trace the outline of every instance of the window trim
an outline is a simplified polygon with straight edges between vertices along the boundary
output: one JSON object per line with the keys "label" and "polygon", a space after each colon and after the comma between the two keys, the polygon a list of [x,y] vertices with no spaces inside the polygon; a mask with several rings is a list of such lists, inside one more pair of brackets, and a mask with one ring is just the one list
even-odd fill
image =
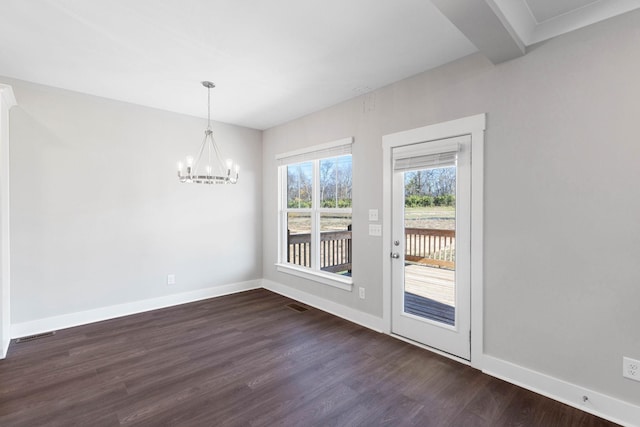
{"label": "window trim", "polygon": [[317,282],[344,290],[348,291],[352,291],[353,287],[353,280],[351,277],[343,276],[333,273],[327,273],[322,271],[314,270],[310,268],[295,265],[295,264],[279,262],[275,264],[277,271],[299,277]]}
{"label": "window trim", "polygon": [[[312,222],[319,225],[321,213],[351,213],[353,222],[353,208],[324,208],[320,207],[319,161],[323,159],[338,157],[345,155],[352,155],[351,145],[354,141],[353,136],[335,141],[306,148],[279,154],[275,156],[278,163],[278,250],[276,266],[277,271],[324,284],[348,291],[353,291],[353,278],[323,271],[312,267],[305,267],[286,262],[286,232],[287,228],[285,225],[288,212],[309,213],[312,217]],[[313,185],[312,208],[288,208],[286,195],[287,187],[287,165],[312,161],[313,165]],[[315,232],[311,232],[311,247],[315,248],[320,246]],[[319,265],[320,255],[317,250],[314,250],[311,265]]]}
{"label": "window trim", "polygon": [[[307,161],[324,158],[337,157],[342,154],[351,154],[351,150],[350,146],[354,143],[354,137],[349,137],[338,140],[322,144],[315,145],[307,148],[300,149],[278,154],[274,157],[278,161],[278,166],[283,166],[289,164],[301,163]],[[348,153],[342,149],[348,149]]]}

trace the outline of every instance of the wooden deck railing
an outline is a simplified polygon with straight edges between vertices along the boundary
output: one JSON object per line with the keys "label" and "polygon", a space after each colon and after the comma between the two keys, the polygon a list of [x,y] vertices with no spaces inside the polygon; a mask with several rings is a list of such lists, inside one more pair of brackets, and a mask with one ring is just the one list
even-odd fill
{"label": "wooden deck railing", "polygon": [[[416,228],[405,228],[405,261],[452,269],[455,267],[455,230],[424,229]],[[349,230],[325,232],[321,232],[320,259],[320,268],[325,271],[334,272],[351,271],[352,253],[352,232],[349,225]],[[311,233],[297,234],[292,234],[288,231],[288,241],[287,262],[306,267],[311,267]]]}
{"label": "wooden deck railing", "polygon": [[424,229],[416,228],[405,228],[405,260],[412,262],[446,268],[453,269],[455,266],[455,230]]}
{"label": "wooden deck railing", "polygon": [[[332,272],[339,272],[346,271],[351,272],[352,246],[352,233],[350,224],[347,231],[341,231],[321,232],[320,253],[320,268],[325,271]],[[311,236],[309,233],[303,234],[291,234],[289,230],[287,237],[288,241],[287,262],[302,266],[311,267]]]}

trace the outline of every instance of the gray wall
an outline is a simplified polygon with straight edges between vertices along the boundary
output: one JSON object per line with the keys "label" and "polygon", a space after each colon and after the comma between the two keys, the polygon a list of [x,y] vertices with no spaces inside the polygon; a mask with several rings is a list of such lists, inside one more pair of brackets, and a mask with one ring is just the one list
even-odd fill
{"label": "gray wall", "polygon": [[[622,355],[640,358],[640,308],[640,264],[637,259],[640,252],[640,145],[637,138],[640,119],[640,12],[632,12],[535,46],[525,57],[495,66],[477,54],[264,132],[264,239],[264,277],[374,315],[382,316],[382,240],[367,235],[367,209],[382,208],[381,135],[485,112],[488,116],[485,155],[485,240],[484,244],[485,350],[486,354],[640,405],[639,383],[621,378]],[[353,135],[354,287],[365,286],[367,300],[359,300],[356,292],[351,293],[277,272],[274,266],[277,254],[277,186],[274,154]]]}
{"label": "gray wall", "polygon": [[[204,186],[179,184],[176,175],[176,163],[190,153],[194,155],[203,136],[206,120],[152,109],[9,79],[1,78],[0,82],[12,85],[18,102],[11,112],[11,280],[12,324],[204,288],[258,279],[262,276],[261,181],[261,132],[214,122],[214,133],[224,152],[242,166],[241,179],[236,186]],[[166,283],[168,273],[176,274],[177,285],[169,287]]]}

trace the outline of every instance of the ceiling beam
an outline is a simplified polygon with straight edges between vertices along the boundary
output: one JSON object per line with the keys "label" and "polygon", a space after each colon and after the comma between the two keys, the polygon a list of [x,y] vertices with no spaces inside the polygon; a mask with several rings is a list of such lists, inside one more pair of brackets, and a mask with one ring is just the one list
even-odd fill
{"label": "ceiling beam", "polygon": [[513,30],[499,9],[492,0],[431,0],[434,5],[471,41],[481,53],[485,55],[492,63],[497,64],[525,55],[525,46]]}

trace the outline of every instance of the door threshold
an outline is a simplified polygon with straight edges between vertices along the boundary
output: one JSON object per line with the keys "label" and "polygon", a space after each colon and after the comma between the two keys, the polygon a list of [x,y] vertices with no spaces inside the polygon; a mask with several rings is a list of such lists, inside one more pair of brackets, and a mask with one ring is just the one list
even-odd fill
{"label": "door threshold", "polygon": [[439,355],[455,361],[468,366],[472,367],[471,361],[460,357],[426,345],[397,334],[391,332],[389,335],[397,339],[413,345],[426,350],[430,351]]}

